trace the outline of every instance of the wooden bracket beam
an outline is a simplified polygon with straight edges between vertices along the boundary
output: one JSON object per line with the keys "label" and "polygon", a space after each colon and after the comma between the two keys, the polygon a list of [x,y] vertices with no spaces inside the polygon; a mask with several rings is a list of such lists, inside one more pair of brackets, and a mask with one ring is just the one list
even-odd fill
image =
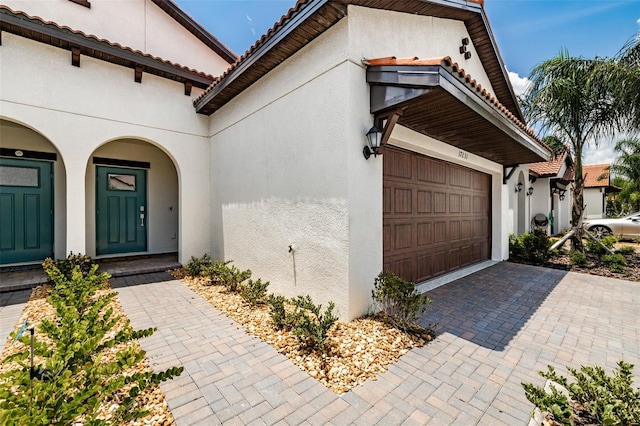
{"label": "wooden bracket beam", "polygon": [[71,62],[73,66],[80,67],[80,59],[81,51],[79,47],[72,47],[71,50],[72,56],[71,54],[72,58]]}
{"label": "wooden bracket beam", "polygon": [[143,67],[139,65],[136,65],[135,68],[135,73],[134,78],[135,82],[140,83],[141,83],[143,70]]}
{"label": "wooden bracket beam", "polygon": [[184,94],[188,96],[192,95],[191,94],[192,88],[192,82],[187,80],[187,81],[184,82]]}
{"label": "wooden bracket beam", "polygon": [[507,182],[511,177],[517,168],[519,166],[515,165],[513,166],[511,166],[511,168],[507,174],[507,172],[508,166],[503,166],[503,184],[506,184]]}
{"label": "wooden bracket beam", "polygon": [[374,123],[377,128],[382,130],[382,137],[378,153],[381,153],[388,141],[390,137],[394,127],[403,112],[402,109],[397,109],[386,113],[376,114],[374,118]]}

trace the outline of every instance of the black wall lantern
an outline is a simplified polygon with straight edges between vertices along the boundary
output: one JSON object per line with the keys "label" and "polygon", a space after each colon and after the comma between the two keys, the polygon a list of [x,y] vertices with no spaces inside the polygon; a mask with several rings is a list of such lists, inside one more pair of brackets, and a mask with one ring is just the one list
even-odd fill
{"label": "black wall lantern", "polygon": [[530,196],[533,194],[534,190],[535,189],[531,186],[530,186],[527,191],[527,195]]}
{"label": "black wall lantern", "polygon": [[523,183],[519,182],[515,187],[515,192],[518,193],[522,191]]}
{"label": "black wall lantern", "polygon": [[373,153],[374,158],[379,154],[379,150],[383,134],[375,125],[366,133],[367,141],[368,145],[364,146],[363,151],[364,158],[368,160]]}

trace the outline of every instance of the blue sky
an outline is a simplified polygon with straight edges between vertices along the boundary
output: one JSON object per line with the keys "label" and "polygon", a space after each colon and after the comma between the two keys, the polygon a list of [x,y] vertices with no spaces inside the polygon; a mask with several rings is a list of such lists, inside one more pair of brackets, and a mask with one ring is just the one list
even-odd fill
{"label": "blue sky", "polygon": [[[571,55],[587,57],[615,55],[628,39],[637,34],[640,29],[640,0],[485,0],[485,9],[504,62],[510,72],[512,82],[516,91],[520,90],[532,68],[542,61],[555,55],[562,49],[567,49]],[[241,55],[284,14],[295,4],[295,0],[173,0],[184,10],[236,53]],[[603,141],[599,150],[592,149],[586,154],[586,163],[610,162],[613,158],[611,141]]]}

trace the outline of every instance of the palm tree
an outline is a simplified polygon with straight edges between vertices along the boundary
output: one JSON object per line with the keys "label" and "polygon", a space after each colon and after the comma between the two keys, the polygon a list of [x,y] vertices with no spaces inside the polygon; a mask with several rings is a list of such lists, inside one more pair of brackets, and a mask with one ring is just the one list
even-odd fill
{"label": "palm tree", "polygon": [[640,138],[628,138],[618,141],[613,149],[618,155],[615,162],[611,167],[612,172],[626,180],[621,188],[621,192],[618,196],[623,200],[633,203],[635,209],[640,210],[639,198],[640,192]]}
{"label": "palm tree", "polygon": [[575,181],[573,188],[572,222],[574,234],[572,241],[572,250],[582,250],[582,220],[584,208],[583,199],[584,180],[582,173],[582,158],[583,148],[590,143],[596,144],[602,137],[611,136],[622,129],[629,123],[622,118],[628,116],[628,109],[623,108],[622,102],[615,96],[619,93],[620,78],[624,79],[627,65],[616,59],[588,59],[572,57],[565,51],[535,67],[530,77],[531,83],[523,98],[523,109],[528,119],[539,124],[543,130],[549,131],[567,141],[569,150],[574,160]]}

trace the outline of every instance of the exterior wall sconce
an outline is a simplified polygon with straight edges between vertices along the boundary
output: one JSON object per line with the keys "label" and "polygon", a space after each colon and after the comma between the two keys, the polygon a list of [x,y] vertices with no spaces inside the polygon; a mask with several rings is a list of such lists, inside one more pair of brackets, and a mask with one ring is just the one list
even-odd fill
{"label": "exterior wall sconce", "polygon": [[522,191],[523,184],[520,182],[516,184],[515,188],[515,192],[518,193]]}
{"label": "exterior wall sconce", "polygon": [[563,191],[560,191],[559,195],[559,199],[560,201],[564,201],[565,197],[566,190],[561,190]]}
{"label": "exterior wall sconce", "polygon": [[531,186],[530,186],[527,191],[527,195],[530,196],[533,194],[534,190],[535,189]]}
{"label": "exterior wall sconce", "polygon": [[375,125],[366,133],[367,141],[368,145],[365,145],[363,149],[363,154],[365,159],[369,159],[372,154],[375,158],[379,154],[379,150],[383,134]]}

